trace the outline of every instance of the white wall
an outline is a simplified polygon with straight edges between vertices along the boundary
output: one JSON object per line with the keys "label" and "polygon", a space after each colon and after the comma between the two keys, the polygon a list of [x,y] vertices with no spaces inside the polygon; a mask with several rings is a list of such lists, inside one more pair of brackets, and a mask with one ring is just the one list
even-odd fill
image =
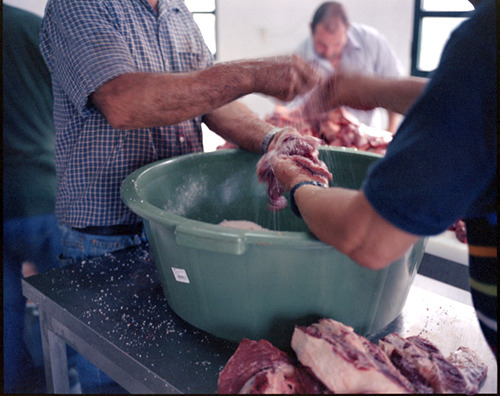
{"label": "white wall", "polygon": [[43,16],[47,0],[3,0],[3,3],[17,7],[23,9],[25,9],[41,16]]}

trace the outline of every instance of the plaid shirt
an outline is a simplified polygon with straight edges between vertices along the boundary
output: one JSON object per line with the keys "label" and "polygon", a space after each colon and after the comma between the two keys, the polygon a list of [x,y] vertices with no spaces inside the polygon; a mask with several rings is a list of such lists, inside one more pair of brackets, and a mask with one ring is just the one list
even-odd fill
{"label": "plaid shirt", "polygon": [[120,186],[125,177],[143,165],[165,158],[203,150],[200,117],[171,126],[131,130],[115,130],[89,100],[89,95],[109,80],[125,73],[144,72],[187,72],[206,68],[213,64],[213,57],[206,46],[197,26],[182,0],[159,0],[158,15],[145,0],[49,0],[40,35],[41,51],[51,72],[54,95],[54,115],[56,130],[56,163],[58,184],[56,204],[56,214],[60,223],[77,228],[93,225],[99,226],[134,223],[141,220],[120,201]]}

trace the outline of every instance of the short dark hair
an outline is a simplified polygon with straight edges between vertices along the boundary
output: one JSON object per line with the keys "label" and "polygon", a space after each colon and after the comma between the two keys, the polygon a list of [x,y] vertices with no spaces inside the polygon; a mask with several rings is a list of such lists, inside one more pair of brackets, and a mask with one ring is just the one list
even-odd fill
{"label": "short dark hair", "polygon": [[317,25],[325,20],[330,19],[338,16],[347,27],[349,24],[349,20],[346,12],[344,7],[341,3],[333,1],[325,2],[318,7],[313,17],[311,24],[311,28],[313,32],[314,32]]}

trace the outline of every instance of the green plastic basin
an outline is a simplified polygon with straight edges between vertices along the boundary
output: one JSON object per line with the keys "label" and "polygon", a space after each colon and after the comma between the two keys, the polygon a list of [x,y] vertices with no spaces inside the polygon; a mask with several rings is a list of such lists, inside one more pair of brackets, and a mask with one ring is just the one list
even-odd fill
{"label": "green plastic basin", "polygon": [[[367,335],[386,326],[400,314],[424,252],[425,239],[421,239],[405,256],[385,269],[376,271],[363,268],[332,247],[319,241],[310,233],[302,220],[293,215],[289,207],[279,212],[271,212],[267,206],[266,184],[257,183],[256,164],[261,156],[240,150],[224,150],[215,152],[193,154],[160,161],[141,168],[128,176],[121,186],[121,198],[131,210],[143,218],[151,250],[168,304],[178,315],[189,323],[218,337],[238,342],[244,337],[256,340],[264,338],[278,346],[288,346],[294,326],[308,324],[321,317],[332,318],[353,327],[360,334]],[[324,147],[320,151],[320,158],[326,162],[334,176],[334,185],[358,189],[364,179],[369,166],[379,159],[378,155],[346,149]],[[224,220],[246,220],[254,222],[272,231],[253,231],[228,228],[216,225]]]}

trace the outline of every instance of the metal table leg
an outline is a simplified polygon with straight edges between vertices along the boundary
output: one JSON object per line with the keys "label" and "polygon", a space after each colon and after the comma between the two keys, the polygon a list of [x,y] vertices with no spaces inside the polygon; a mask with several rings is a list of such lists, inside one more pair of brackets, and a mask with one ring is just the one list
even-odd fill
{"label": "metal table leg", "polygon": [[40,322],[44,360],[47,389],[47,393],[65,394],[69,394],[69,387],[68,364],[66,350],[66,343],[50,329],[50,318],[46,313],[43,306],[39,305],[40,318]]}

